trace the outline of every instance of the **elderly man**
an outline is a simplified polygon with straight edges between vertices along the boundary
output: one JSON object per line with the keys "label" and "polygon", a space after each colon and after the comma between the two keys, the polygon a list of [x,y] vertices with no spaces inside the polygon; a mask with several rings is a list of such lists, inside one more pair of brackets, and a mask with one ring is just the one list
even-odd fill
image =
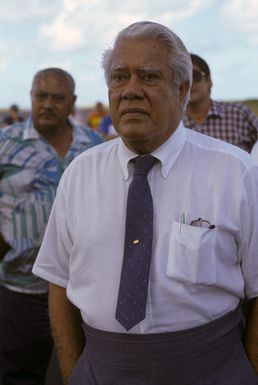
{"label": "elderly man", "polygon": [[28,121],[16,124],[0,131],[0,261],[0,358],[2,385],[43,385],[46,370],[53,346],[48,315],[47,283],[32,273],[32,268],[41,243],[58,184],[63,171],[76,156],[85,150],[103,141],[100,137],[87,127],[71,124],[68,118],[76,99],[74,80],[70,74],[58,68],[48,68],[37,72],[33,80],[31,93],[32,113]]}
{"label": "elderly man", "polygon": [[184,128],[181,121],[191,84],[192,68],[190,56],[181,40],[165,26],[147,21],[132,24],[118,34],[113,48],[105,52],[103,61],[108,87],[112,122],[120,137],[88,151],[73,162],[62,178],[44,240],[33,271],[50,282],[50,314],[65,384],[76,385],[106,384],[133,385],[219,385],[254,385],[258,383],[254,369],[247,358],[241,339],[243,323],[239,304],[247,298],[253,299],[252,317],[248,326],[248,353],[253,365],[257,365],[257,307],[258,277],[257,167],[248,154],[231,145]]}

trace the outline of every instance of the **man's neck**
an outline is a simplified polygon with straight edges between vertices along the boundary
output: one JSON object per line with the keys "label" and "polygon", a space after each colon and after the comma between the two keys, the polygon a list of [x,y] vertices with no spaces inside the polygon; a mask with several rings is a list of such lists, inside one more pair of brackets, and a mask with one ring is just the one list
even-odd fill
{"label": "man's neck", "polygon": [[189,102],[189,103],[186,110],[187,114],[190,118],[192,120],[196,123],[199,124],[203,123],[206,118],[211,105],[211,100],[209,99],[207,99],[202,101],[196,102]]}
{"label": "man's neck", "polygon": [[72,128],[71,126],[67,124],[61,129],[53,131],[41,133],[41,134],[53,148],[54,148],[61,158],[64,158],[68,151],[71,145],[73,138]]}

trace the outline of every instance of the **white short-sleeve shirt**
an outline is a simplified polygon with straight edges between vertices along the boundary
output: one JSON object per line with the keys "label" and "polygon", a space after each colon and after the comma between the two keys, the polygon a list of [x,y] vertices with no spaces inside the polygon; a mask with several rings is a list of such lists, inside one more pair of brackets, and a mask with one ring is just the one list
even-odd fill
{"label": "white short-sleeve shirt", "polygon": [[[258,166],[246,152],[234,146],[187,129],[181,123],[169,140],[151,154],[160,160],[147,175],[153,197],[154,211],[154,231],[153,248],[146,315],[145,319],[128,332],[132,333],[156,333],[187,329],[213,320],[236,308],[240,300],[258,295]],[[80,310],[85,322],[95,328],[116,332],[125,332],[115,318],[115,313],[123,255],[127,193],[132,177],[131,159],[136,156],[119,138],[88,150],[74,160],[65,172],[61,181],[41,249],[33,269],[34,273],[51,282],[66,288],[68,297]],[[193,226],[191,222],[199,218],[209,221],[213,228]]]}
{"label": "white short-sleeve shirt", "polygon": [[257,140],[253,147],[251,151],[251,155],[256,162],[258,162],[258,142]]}

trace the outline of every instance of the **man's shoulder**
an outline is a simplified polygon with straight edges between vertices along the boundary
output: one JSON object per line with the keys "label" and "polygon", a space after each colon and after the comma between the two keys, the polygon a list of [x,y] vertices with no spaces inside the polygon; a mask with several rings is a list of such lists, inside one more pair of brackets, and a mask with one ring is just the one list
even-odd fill
{"label": "man's shoulder", "polygon": [[75,129],[75,135],[78,136],[82,135],[90,139],[91,142],[93,142],[93,144],[98,144],[104,142],[104,140],[101,135],[96,132],[86,125],[84,124],[78,123],[74,123],[73,121],[73,126]]}
{"label": "man's shoulder", "polygon": [[9,154],[15,151],[18,145],[20,148],[23,147],[23,136],[25,127],[25,123],[24,122],[20,122],[0,129],[0,154],[1,158],[5,153],[5,155],[9,153]]}
{"label": "man's shoulder", "polygon": [[224,112],[234,113],[243,114],[252,114],[252,112],[248,106],[241,102],[229,101],[222,101],[212,100],[212,107],[223,113]]}
{"label": "man's shoulder", "polygon": [[234,158],[244,163],[249,163],[251,159],[250,154],[246,151],[234,145],[219,139],[206,135],[190,129],[186,128],[187,136],[187,141],[199,151],[205,152],[212,153],[219,156],[224,158],[223,162],[227,158],[232,160]]}
{"label": "man's shoulder", "polygon": [[72,161],[67,168],[66,168],[62,177],[62,183],[70,185],[77,184],[79,178],[83,184],[85,174],[88,175],[86,179],[87,183],[93,178],[94,180],[97,175],[101,179],[106,179],[108,172],[106,171],[112,169],[112,163],[117,155],[118,145],[119,139],[115,139],[102,143],[92,147],[81,153],[76,157]]}
{"label": "man's shoulder", "polygon": [[13,124],[0,129],[0,140],[2,141],[9,140],[7,139],[13,140],[17,139],[17,140],[22,137],[25,127],[25,122],[19,122],[14,124]]}
{"label": "man's shoulder", "polygon": [[108,141],[103,141],[96,146],[94,146],[88,149],[75,158],[73,162],[79,162],[77,163],[84,162],[85,160],[89,161],[89,159],[95,159],[95,157],[99,161],[102,159],[108,162],[109,157],[111,153],[117,149],[119,138],[115,138],[115,139]]}

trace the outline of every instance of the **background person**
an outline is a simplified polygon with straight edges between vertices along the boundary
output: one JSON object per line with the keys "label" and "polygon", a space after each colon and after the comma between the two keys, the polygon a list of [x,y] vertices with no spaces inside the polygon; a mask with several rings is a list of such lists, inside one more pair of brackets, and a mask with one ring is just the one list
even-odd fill
{"label": "background person", "polygon": [[14,105],[11,105],[9,110],[7,114],[3,117],[1,124],[1,126],[7,126],[16,123],[24,121],[24,117],[23,117],[17,104],[12,104]]}
{"label": "background person", "polygon": [[102,120],[99,127],[99,132],[105,139],[106,140],[110,140],[116,138],[118,135],[113,125],[111,116],[110,115],[106,115]]}
{"label": "background person", "polygon": [[[211,384],[258,385],[258,379],[244,351],[241,332],[243,327],[239,303],[246,298],[252,298],[253,311],[247,327],[247,351],[250,359],[258,372],[257,345],[258,243],[257,193],[258,183],[258,167],[247,153],[229,144],[184,128],[181,121],[191,84],[192,66],[189,54],[180,38],[163,25],[147,21],[132,24],[118,34],[113,48],[104,53],[103,63],[108,89],[112,122],[120,137],[85,152],[72,163],[63,176],[41,248],[33,272],[51,282],[49,294],[51,321],[65,384],[74,385],[103,384],[136,385],[188,385]],[[146,165],[153,165],[147,176]]]}
{"label": "background person", "polygon": [[32,267],[39,249],[60,178],[67,165],[81,152],[103,141],[98,135],[85,126],[72,124],[68,119],[76,99],[74,80],[70,74],[58,68],[47,68],[36,73],[32,82],[31,97],[32,116],[28,120],[1,130],[0,135],[0,269],[0,358],[2,385],[43,385],[46,371],[53,347],[48,315],[47,283],[32,273]]}
{"label": "background person", "polygon": [[257,139],[258,125],[258,117],[246,106],[240,103],[226,102],[216,101],[211,98],[212,81],[209,67],[205,60],[195,54],[191,54],[193,66],[193,82],[191,90],[190,99],[183,120],[185,126],[199,132],[228,142],[250,152]]}
{"label": "background person", "polygon": [[90,112],[87,117],[87,125],[93,129],[93,130],[98,131],[103,118],[108,115],[102,103],[101,102],[97,102],[94,107],[93,111]]}

